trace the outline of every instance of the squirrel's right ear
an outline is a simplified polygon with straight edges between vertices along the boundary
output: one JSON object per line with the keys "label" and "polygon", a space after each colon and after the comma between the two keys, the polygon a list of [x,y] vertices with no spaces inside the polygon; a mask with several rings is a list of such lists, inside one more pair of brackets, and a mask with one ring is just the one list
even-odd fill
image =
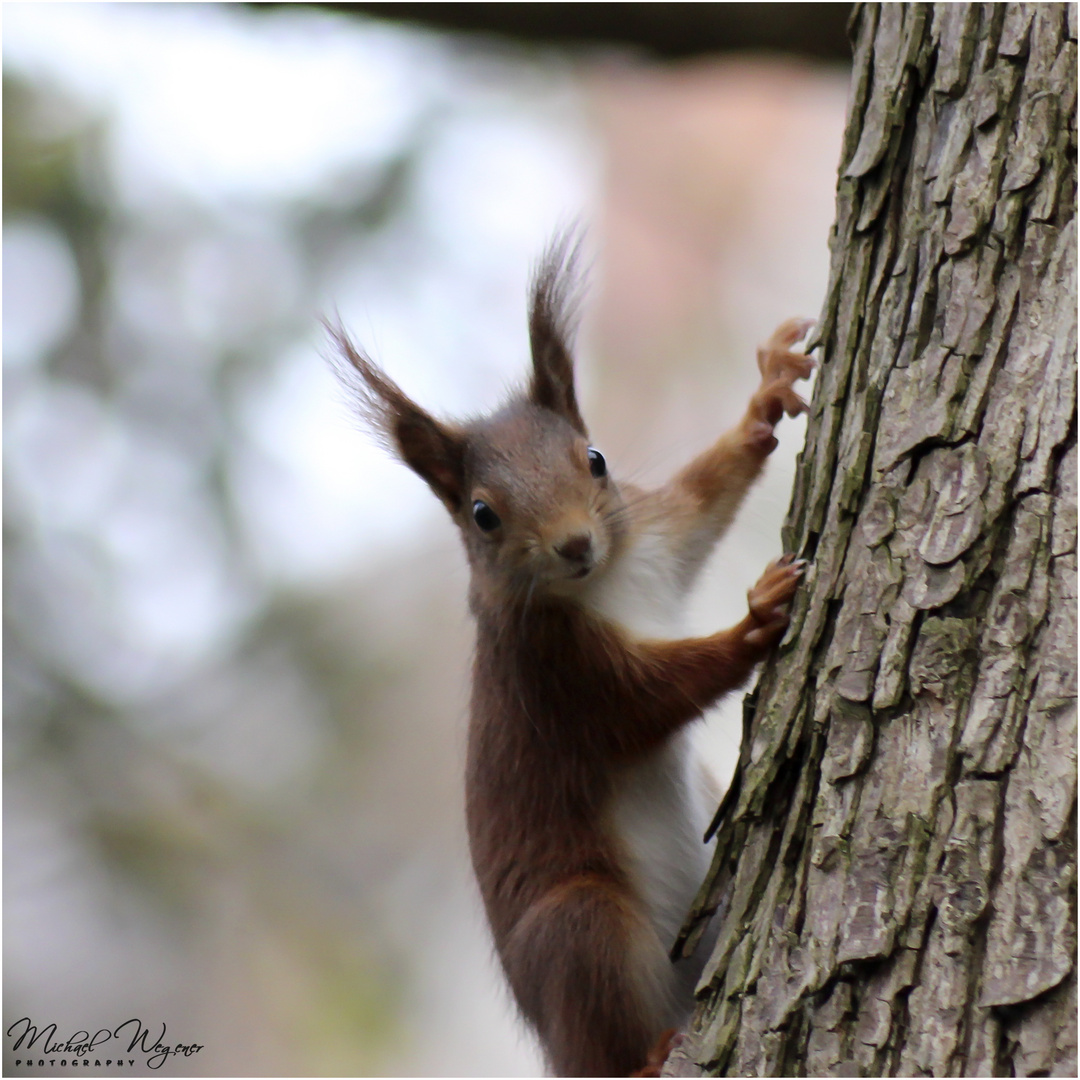
{"label": "squirrel's right ear", "polygon": [[361,415],[384,438],[391,449],[426,482],[453,514],[460,509],[464,495],[464,472],[465,438],[461,433],[438,421],[417,405],[360,350],[355,347],[342,327],[326,322],[326,327],[336,347],[331,362],[340,380],[353,394]]}
{"label": "squirrel's right ear", "polygon": [[529,331],[533,365],[533,375],[530,386],[530,400],[564,417],[583,435],[587,434],[576,400],[572,354],[570,346],[576,314],[577,280],[575,272],[580,245],[571,231],[557,237],[549,246],[535,272],[530,289]]}

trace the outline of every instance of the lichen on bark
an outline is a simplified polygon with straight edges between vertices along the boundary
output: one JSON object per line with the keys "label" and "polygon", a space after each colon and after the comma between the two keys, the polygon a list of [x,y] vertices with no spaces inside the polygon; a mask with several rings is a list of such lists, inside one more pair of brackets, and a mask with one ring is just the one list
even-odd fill
{"label": "lichen on bark", "polygon": [[699,987],[699,1006],[688,1037],[666,1068],[673,1075],[1076,1075],[1076,5],[1011,4],[859,5],[852,18],[854,62],[848,124],[840,164],[830,283],[817,334],[822,362],[784,537],[786,548],[812,560],[786,639],[750,698],[739,769],[717,818],[717,855],[676,951],[691,952],[710,917],[720,921],[718,938]]}

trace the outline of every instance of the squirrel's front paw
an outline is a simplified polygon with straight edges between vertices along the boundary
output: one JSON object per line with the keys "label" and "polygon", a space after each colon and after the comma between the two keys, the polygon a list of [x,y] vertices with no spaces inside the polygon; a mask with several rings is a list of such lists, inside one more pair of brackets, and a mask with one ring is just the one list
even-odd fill
{"label": "squirrel's front paw", "polygon": [[765,454],[770,453],[778,443],[772,431],[783,414],[793,417],[808,409],[808,403],[792,388],[795,380],[809,377],[815,366],[815,361],[804,354],[790,351],[792,346],[806,335],[814,323],[813,319],[793,318],[783,323],[757,352],[758,364],[762,377],[761,386],[752,399],[747,418],[747,438],[756,449]]}
{"label": "squirrel's front paw", "polygon": [[806,560],[797,560],[791,555],[785,555],[768,566],[757,583],[748,593],[748,603],[751,621],[755,624],[745,635],[746,643],[766,649],[782,637],[789,623],[789,606],[806,566]]}

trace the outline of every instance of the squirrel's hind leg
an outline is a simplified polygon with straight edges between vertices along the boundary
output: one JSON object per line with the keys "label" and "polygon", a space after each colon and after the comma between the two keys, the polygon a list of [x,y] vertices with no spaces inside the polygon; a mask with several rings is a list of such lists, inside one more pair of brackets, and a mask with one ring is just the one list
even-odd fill
{"label": "squirrel's hind leg", "polygon": [[502,952],[504,964],[522,1010],[538,1031],[552,1069],[556,1076],[628,1076],[650,1065],[658,1039],[672,1016],[672,965],[655,931],[637,908],[635,901],[618,882],[595,875],[582,875],[554,887],[528,909],[511,934]]}
{"label": "squirrel's hind leg", "polygon": [[631,1074],[631,1077],[661,1077],[663,1067],[672,1051],[679,1043],[679,1035],[676,1028],[669,1028],[663,1032],[648,1053],[645,1065]]}

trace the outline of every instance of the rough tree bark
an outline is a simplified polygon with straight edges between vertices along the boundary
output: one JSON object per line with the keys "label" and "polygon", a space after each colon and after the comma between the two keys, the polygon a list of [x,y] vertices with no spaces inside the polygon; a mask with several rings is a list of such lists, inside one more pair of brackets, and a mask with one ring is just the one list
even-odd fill
{"label": "rough tree bark", "polygon": [[716,859],[679,947],[692,948],[710,911],[721,922],[690,1036],[667,1066],[672,1074],[863,1076],[1076,1075],[1075,871],[1076,403],[1076,7],[1062,4],[861,5],[853,14],[853,86],[839,181],[831,282],[819,329],[822,360],[784,546],[813,560],[785,642],[748,700],[740,769],[718,815]]}

